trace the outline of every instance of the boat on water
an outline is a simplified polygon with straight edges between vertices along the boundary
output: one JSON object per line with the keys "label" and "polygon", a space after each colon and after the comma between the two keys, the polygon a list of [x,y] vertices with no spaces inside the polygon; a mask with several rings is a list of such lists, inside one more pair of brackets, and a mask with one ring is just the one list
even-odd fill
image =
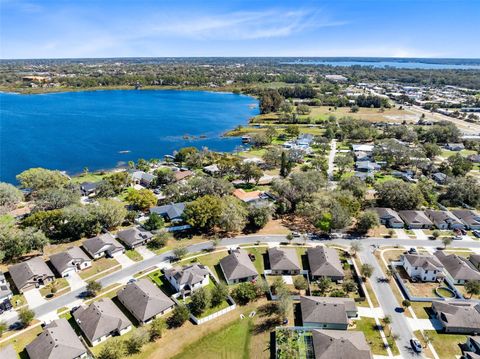
{"label": "boat on water", "polygon": [[129,150],[122,150],[117,152],[120,154],[126,154],[132,152]]}

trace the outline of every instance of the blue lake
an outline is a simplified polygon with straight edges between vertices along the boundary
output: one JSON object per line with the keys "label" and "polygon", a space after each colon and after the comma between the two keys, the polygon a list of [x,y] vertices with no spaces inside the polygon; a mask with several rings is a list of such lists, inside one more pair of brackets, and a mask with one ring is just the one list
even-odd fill
{"label": "blue lake", "polygon": [[427,62],[405,61],[316,61],[301,60],[288,62],[286,64],[309,65],[327,65],[336,67],[341,66],[347,67],[356,66],[364,66],[376,68],[385,68],[390,67],[408,69],[430,69],[434,70],[449,69],[473,69],[480,70],[480,65],[476,64],[469,65],[465,64],[435,63]]}
{"label": "blue lake", "polygon": [[[259,113],[257,99],[242,95],[201,91],[110,90],[31,95],[0,93],[0,181],[14,182],[17,174],[28,168],[35,167],[64,170],[71,174],[80,173],[85,166],[92,170],[105,169],[123,165],[130,160],[157,158],[186,146],[205,147],[218,151],[231,151],[242,142],[239,138],[221,138],[224,132],[241,124],[246,124],[249,118]],[[185,135],[194,136],[194,139],[184,139]]]}

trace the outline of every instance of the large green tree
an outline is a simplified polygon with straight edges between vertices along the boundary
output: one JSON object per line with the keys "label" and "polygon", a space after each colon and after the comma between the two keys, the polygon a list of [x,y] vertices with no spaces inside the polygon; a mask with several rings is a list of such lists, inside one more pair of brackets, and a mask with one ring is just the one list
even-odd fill
{"label": "large green tree", "polygon": [[34,192],[44,189],[59,188],[64,187],[69,181],[67,177],[58,171],[54,171],[42,168],[31,168],[21,173],[16,177],[20,184],[22,188],[26,188],[30,189]]}
{"label": "large green tree", "polygon": [[202,230],[210,230],[217,224],[221,214],[222,208],[222,201],[220,198],[210,195],[206,195],[195,200],[187,204],[184,212],[184,216],[187,223],[193,227]]}
{"label": "large green tree", "polygon": [[14,186],[8,183],[2,182],[0,184],[0,215],[4,214],[14,209],[19,202],[23,201],[24,197],[21,191]]}

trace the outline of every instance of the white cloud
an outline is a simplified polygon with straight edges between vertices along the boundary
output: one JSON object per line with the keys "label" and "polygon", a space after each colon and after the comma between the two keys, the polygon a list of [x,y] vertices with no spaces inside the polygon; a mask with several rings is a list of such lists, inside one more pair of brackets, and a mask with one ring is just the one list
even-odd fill
{"label": "white cloud", "polygon": [[214,40],[246,40],[287,36],[298,33],[308,29],[342,25],[346,22],[334,21],[329,19],[319,11],[305,10],[286,11],[282,10],[268,10],[255,12],[240,12],[206,15],[199,14],[195,15],[174,16],[168,15],[161,18],[148,28],[150,35],[157,35],[162,34],[184,38]]}

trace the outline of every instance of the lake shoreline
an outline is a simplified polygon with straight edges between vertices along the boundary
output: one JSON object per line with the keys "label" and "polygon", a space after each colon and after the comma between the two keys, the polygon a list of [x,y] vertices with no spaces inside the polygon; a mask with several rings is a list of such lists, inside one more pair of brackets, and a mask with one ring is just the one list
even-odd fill
{"label": "lake shoreline", "polygon": [[[16,183],[15,176],[28,168],[41,167],[63,171],[70,176],[78,177],[85,166],[93,172],[110,172],[127,167],[128,161],[135,161],[141,158],[161,158],[183,147],[194,146],[198,148],[207,147],[213,151],[229,153],[241,144],[240,141],[224,134],[239,126],[247,125],[250,118],[258,115],[258,100],[252,96],[227,92],[224,97],[217,91],[206,90],[172,89],[168,92],[146,91],[142,93],[134,90],[108,89],[103,88],[102,91],[81,91],[85,96],[78,96],[74,93],[65,91],[56,96],[17,96],[10,93],[1,95],[9,99],[3,109],[4,120],[3,135],[17,138],[16,146],[3,154],[2,181]],[[56,148],[58,152],[45,148],[39,138],[23,128],[22,122],[31,118],[47,125],[51,143],[60,143]],[[20,165],[12,162],[18,155],[30,160]],[[105,128],[109,128],[107,142],[101,140]],[[31,146],[45,150],[42,154],[30,150]],[[96,122],[99,116],[106,119],[101,125]],[[81,158],[80,153],[89,153],[91,158]],[[93,99],[100,99],[97,105],[92,106]],[[13,150],[17,147],[22,151],[21,155]],[[68,160],[72,158],[77,158],[72,162]]]}

